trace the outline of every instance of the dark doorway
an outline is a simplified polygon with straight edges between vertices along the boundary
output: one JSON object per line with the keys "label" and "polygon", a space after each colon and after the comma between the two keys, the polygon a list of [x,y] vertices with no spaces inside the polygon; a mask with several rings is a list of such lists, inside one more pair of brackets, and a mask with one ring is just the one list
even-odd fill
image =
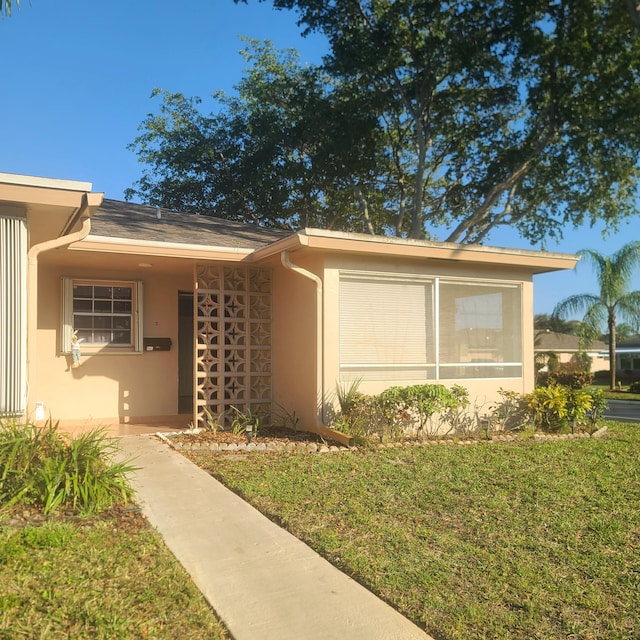
{"label": "dark doorway", "polygon": [[194,313],[193,309],[194,301],[194,296],[192,292],[182,292],[178,293],[178,378],[179,392],[178,413],[183,414],[193,413],[194,381],[193,373],[194,365]]}

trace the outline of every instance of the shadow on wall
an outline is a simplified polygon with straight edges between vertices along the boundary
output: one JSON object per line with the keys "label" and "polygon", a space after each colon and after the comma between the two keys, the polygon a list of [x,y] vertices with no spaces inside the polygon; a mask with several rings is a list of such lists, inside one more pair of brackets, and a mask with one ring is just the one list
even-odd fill
{"label": "shadow on wall", "polygon": [[[177,396],[172,410],[166,410],[167,398],[159,381],[163,378],[161,371],[173,369],[166,359],[176,357],[168,351],[131,354],[106,353],[105,350],[92,350],[89,354],[75,353],[64,354],[66,362],[66,372],[70,372],[74,379],[79,381],[87,378],[104,380],[104,393],[114,393],[112,382],[117,382],[117,416],[121,422],[146,416],[165,415],[178,415]],[[79,402],[85,402],[90,409],[91,397],[79,398]],[[100,384],[92,384],[93,393],[99,393]],[[89,412],[105,412],[95,408]],[[113,412],[107,412],[106,418],[113,416]],[[162,407],[155,411],[152,407]],[[131,359],[135,359],[135,367]],[[100,404],[96,398],[96,405]],[[145,372],[149,373],[148,379]]]}

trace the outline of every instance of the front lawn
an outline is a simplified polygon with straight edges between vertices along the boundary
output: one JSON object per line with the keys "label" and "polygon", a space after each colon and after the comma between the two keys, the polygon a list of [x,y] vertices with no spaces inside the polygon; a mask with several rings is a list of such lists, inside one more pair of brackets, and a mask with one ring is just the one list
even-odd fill
{"label": "front lawn", "polygon": [[183,638],[221,640],[229,638],[192,581],[144,518],[138,514],[114,513],[84,518],[59,516],[40,522],[38,518],[26,523],[17,521],[9,512],[0,516],[0,640],[36,639],[137,640],[147,638],[155,640]]}
{"label": "front lawn", "polygon": [[573,638],[588,639],[640,638],[640,428],[639,424],[608,423],[610,434],[608,438],[537,443],[524,441],[514,443],[404,447],[333,454],[256,454],[232,458],[204,452],[190,454],[191,458],[272,518],[438,638],[454,639]]}

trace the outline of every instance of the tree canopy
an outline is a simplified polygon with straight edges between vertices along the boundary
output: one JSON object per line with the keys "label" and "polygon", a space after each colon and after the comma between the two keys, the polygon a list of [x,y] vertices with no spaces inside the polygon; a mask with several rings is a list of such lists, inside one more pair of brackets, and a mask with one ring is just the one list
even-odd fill
{"label": "tree canopy", "polygon": [[508,224],[533,243],[560,236],[564,227],[604,219],[610,228],[637,211],[640,135],[636,114],[640,101],[640,15],[630,0],[534,0],[524,3],[490,0],[453,3],[419,0],[270,0],[276,9],[297,10],[302,30],[323,33],[330,49],[320,66],[303,66],[292,52],[279,53],[267,44],[251,43],[245,54],[250,66],[232,98],[218,93],[219,110],[207,116],[200,114],[197,99],[164,92],[160,114],[148,115],[132,148],[149,168],[128,194],[149,202],[286,227],[319,226],[419,238],[431,234],[452,242],[482,242],[494,228]]}

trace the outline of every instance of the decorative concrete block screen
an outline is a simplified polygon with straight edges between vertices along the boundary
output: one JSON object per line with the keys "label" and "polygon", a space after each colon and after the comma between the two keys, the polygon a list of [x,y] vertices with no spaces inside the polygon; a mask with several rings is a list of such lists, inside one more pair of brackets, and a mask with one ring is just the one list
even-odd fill
{"label": "decorative concrete block screen", "polygon": [[233,407],[244,413],[250,412],[269,420],[272,406],[271,299],[271,272],[263,269],[231,266],[197,265],[197,315],[196,319],[197,339],[196,367],[197,415],[199,426],[206,425],[207,413],[226,427],[230,426],[236,414]]}

